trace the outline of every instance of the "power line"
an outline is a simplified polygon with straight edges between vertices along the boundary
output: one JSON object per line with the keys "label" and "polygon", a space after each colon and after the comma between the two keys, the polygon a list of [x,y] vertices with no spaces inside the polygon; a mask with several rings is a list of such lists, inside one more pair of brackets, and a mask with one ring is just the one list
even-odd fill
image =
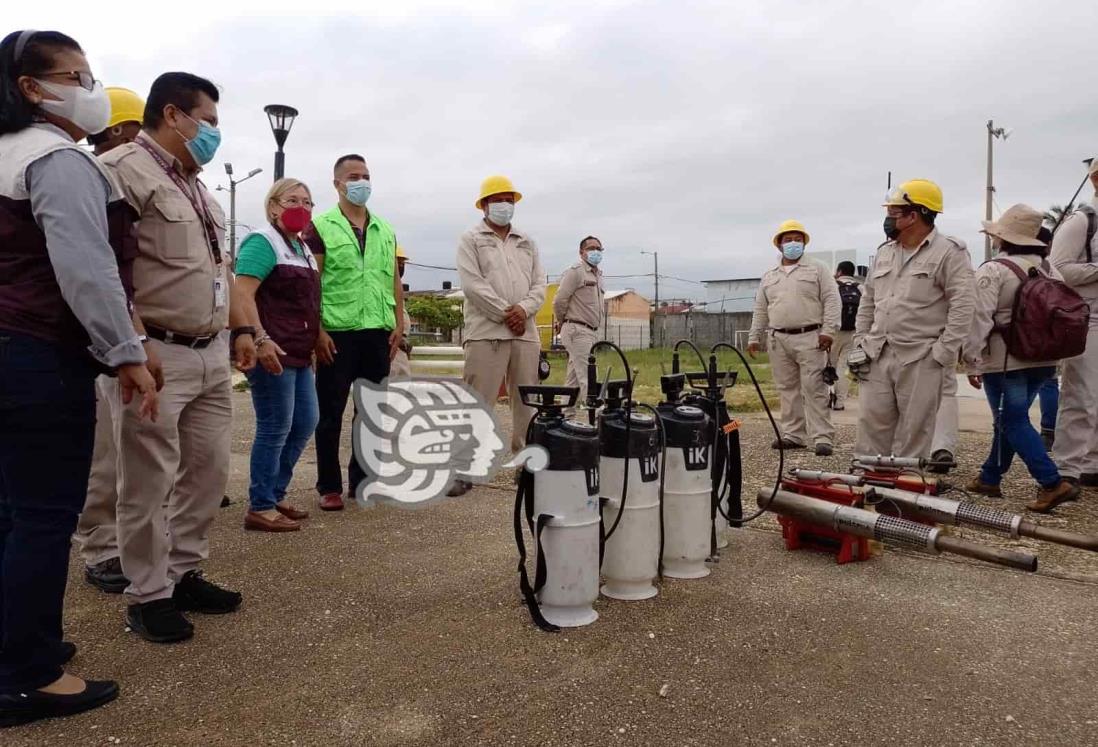
{"label": "power line", "polygon": [[406,261],[407,265],[424,268],[446,271],[457,272],[457,268],[451,267],[439,266],[414,262],[410,261]]}

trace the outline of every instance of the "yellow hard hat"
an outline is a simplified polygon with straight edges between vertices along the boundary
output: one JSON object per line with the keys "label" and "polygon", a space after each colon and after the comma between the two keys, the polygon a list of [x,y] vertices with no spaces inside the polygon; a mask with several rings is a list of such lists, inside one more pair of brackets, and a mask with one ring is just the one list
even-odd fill
{"label": "yellow hard hat", "polygon": [[793,219],[789,219],[782,222],[773,237],[773,243],[776,247],[780,248],[779,240],[784,233],[797,232],[804,235],[804,243],[807,245],[811,239],[801,222]]}
{"label": "yellow hard hat", "polygon": [[924,207],[936,213],[943,213],[943,195],[940,187],[934,182],[924,179],[914,179],[903,183],[893,190],[889,195],[883,206],[909,206],[916,205]]}
{"label": "yellow hard hat", "polygon": [[135,122],[143,125],[143,115],[145,107],[145,101],[133,91],[125,88],[117,87],[107,87],[106,91],[110,100],[111,112],[108,128],[127,122]]}
{"label": "yellow hard hat", "polygon": [[494,175],[486,178],[482,183],[479,197],[475,204],[478,209],[482,209],[484,199],[491,196],[503,193],[513,193],[515,198],[515,202],[521,201],[522,197],[521,193],[515,190],[514,185],[508,177],[500,175]]}
{"label": "yellow hard hat", "polygon": [[408,260],[408,258],[404,251],[402,246],[398,245],[396,248],[396,255],[395,255],[397,259],[401,259]]}

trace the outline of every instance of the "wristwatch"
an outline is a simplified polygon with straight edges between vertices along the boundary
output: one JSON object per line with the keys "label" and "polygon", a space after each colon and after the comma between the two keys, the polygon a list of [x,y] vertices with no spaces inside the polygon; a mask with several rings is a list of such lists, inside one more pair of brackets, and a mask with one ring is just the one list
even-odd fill
{"label": "wristwatch", "polygon": [[256,335],[256,330],[254,326],[240,326],[232,329],[230,335],[230,345],[234,344],[237,338],[242,335],[250,335],[254,338]]}

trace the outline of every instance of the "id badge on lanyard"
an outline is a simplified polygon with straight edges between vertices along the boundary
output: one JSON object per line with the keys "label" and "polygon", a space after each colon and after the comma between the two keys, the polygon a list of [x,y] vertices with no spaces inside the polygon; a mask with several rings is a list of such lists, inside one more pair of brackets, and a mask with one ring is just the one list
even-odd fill
{"label": "id badge on lanyard", "polygon": [[227,294],[226,281],[219,272],[213,281],[214,291],[215,307],[218,309],[224,308],[227,304]]}

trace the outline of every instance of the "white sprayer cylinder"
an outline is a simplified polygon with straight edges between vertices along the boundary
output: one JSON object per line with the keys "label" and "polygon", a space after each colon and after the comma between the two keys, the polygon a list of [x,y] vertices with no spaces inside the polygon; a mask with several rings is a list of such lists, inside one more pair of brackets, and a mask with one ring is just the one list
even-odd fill
{"label": "white sprayer cylinder", "polygon": [[[605,582],[601,590],[604,596],[621,600],[642,600],[657,596],[658,590],[653,583],[658,573],[659,547],[659,479],[643,482],[639,459],[631,458],[629,462],[628,492],[622,519],[605,545],[602,572]],[[601,493],[607,501],[604,511],[604,522],[608,530],[616,522],[620,509],[625,459],[603,456],[600,461],[600,483]]]}
{"label": "white sprayer cylinder", "polygon": [[599,617],[593,606],[599,591],[599,551],[600,521],[597,495],[588,495],[585,472],[581,470],[544,470],[534,474],[534,515],[548,514],[552,516],[541,532],[539,552],[544,552],[546,567],[546,581],[537,596],[540,609],[546,620],[561,627],[577,627],[590,624]]}
{"label": "white sprayer cylinder", "polygon": [[668,448],[667,455],[664,500],[664,550],[663,557],[664,575],[671,578],[694,579],[708,576],[710,571],[705,562],[710,553],[711,525],[711,479],[708,465],[703,469],[687,470],[683,448]]}

